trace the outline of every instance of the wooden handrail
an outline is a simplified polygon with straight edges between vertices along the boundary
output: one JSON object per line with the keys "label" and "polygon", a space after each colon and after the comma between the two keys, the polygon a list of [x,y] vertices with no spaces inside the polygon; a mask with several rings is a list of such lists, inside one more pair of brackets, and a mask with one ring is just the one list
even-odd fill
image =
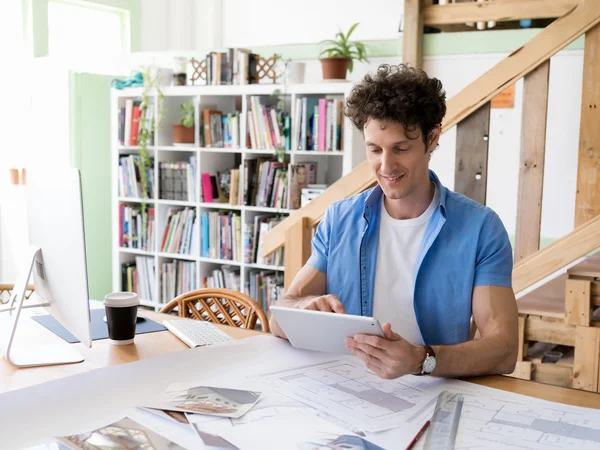
{"label": "wooden handrail", "polygon": [[[600,22],[600,0],[581,0],[581,3],[568,13],[555,21],[522,46],[485,73],[448,101],[446,119],[442,127],[443,133],[467,117],[502,91],[533,70],[594,26]],[[265,236],[263,244],[263,255],[267,256],[284,245],[286,230],[303,217],[307,217],[313,226],[319,222],[328,206],[335,201],[350,197],[374,185],[376,181],[367,161],[365,161],[328,188],[322,195],[291,215],[275,227]]]}
{"label": "wooden handrail", "polygon": [[438,25],[461,24],[466,22],[489,21],[511,21],[525,19],[558,18],[566,14],[578,5],[579,0],[496,0],[482,3],[478,2],[454,3],[443,5],[435,5],[425,6],[423,10],[423,21],[425,25],[434,26]]}
{"label": "wooden handrail", "polygon": [[561,270],[571,263],[586,255],[600,247],[600,216],[596,216],[557,241],[517,263],[513,269],[513,290],[517,294],[556,272]]}

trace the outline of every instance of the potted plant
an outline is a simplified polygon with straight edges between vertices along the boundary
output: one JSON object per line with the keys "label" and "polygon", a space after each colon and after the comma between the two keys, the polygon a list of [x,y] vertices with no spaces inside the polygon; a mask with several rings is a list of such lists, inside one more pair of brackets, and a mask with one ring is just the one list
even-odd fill
{"label": "potted plant", "polygon": [[353,61],[356,60],[363,62],[368,62],[366,48],[363,42],[350,42],[349,38],[359,23],[354,23],[345,35],[341,30],[337,33],[334,40],[326,40],[319,43],[329,46],[320,52],[320,56],[327,55],[320,59],[322,65],[323,79],[346,79],[347,69],[351,73],[353,69]]}
{"label": "potted plant", "polygon": [[194,126],[195,122],[195,109],[193,104],[191,101],[187,101],[180,106],[181,118],[181,122],[178,124],[172,124],[173,130],[174,143],[187,144],[194,144],[195,140],[195,130]]}

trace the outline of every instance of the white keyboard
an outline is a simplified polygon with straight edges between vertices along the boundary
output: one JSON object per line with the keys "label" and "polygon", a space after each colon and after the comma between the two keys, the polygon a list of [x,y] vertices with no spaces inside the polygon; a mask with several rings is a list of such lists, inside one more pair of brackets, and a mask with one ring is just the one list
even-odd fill
{"label": "white keyboard", "polygon": [[169,320],[163,321],[163,325],[173,334],[191,348],[202,346],[226,342],[232,339],[229,335],[219,329],[209,322],[190,319],[181,319],[177,320]]}

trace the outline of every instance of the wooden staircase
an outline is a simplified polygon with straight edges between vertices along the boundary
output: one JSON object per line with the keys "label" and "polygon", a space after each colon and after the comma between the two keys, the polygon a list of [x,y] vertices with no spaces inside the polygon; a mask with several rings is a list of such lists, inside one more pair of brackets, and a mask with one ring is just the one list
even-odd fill
{"label": "wooden staircase", "polygon": [[[596,306],[600,306],[598,273],[588,270],[592,261],[584,258],[600,246],[600,91],[600,0],[553,0],[553,8],[564,14],[530,40],[468,86],[447,102],[447,115],[442,128],[443,132],[457,125],[457,159],[454,189],[485,204],[490,99],[524,77],[524,109],[522,130],[518,209],[513,286],[520,305],[520,341],[519,363],[513,376],[594,391],[598,391],[598,361],[600,353],[600,334],[592,315]],[[576,230],[549,246],[539,251],[549,68],[551,57],[582,34],[586,34],[576,202]],[[366,160],[306,206],[291,215],[267,234],[263,243],[263,254],[267,255],[285,245],[286,288],[309,257],[312,232],[331,203],[357,194],[377,183]],[[548,17],[547,2],[536,0],[495,0],[488,9],[477,7],[478,3],[425,7],[426,20],[458,20],[453,12],[460,11],[460,20],[498,20],[502,5],[507,18],[527,13],[529,18]],[[568,355],[557,363],[542,362],[539,351],[546,352],[548,345],[561,345],[573,348],[572,363]],[[555,302],[546,301],[539,288],[552,281]],[[532,341],[547,344],[530,349]],[[462,142],[472,142],[466,147]]]}

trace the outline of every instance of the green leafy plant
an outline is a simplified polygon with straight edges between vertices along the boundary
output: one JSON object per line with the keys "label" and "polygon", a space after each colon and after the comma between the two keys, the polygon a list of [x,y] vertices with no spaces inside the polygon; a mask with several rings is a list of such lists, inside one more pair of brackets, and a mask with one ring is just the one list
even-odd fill
{"label": "green leafy plant", "polygon": [[182,125],[187,128],[191,128],[194,124],[194,120],[195,110],[193,103],[191,101],[187,101],[180,106],[180,111],[182,115],[181,122]]}
{"label": "green leafy plant", "polygon": [[341,30],[335,35],[335,40],[325,40],[320,42],[321,45],[325,45],[329,46],[321,51],[320,56],[326,55],[326,57],[344,57],[350,59],[348,70],[352,73],[353,67],[353,61],[356,60],[360,62],[368,62],[367,55],[367,51],[364,43],[355,41],[351,42],[349,40],[351,35],[359,24],[360,23],[354,23],[345,35]]}
{"label": "green leafy plant", "polygon": [[[145,68],[142,73],[144,84],[144,88],[141,96],[140,111],[141,109],[138,137],[138,143],[141,162],[140,169],[140,174],[142,186],[142,191],[145,195],[142,199],[142,208],[144,215],[146,210],[146,195],[148,188],[147,169],[152,169],[152,164],[148,148],[149,143],[164,117],[164,95],[161,91],[159,81],[156,77],[151,77],[150,68]],[[151,95],[156,95],[157,99],[156,117],[148,118],[147,113]]]}

